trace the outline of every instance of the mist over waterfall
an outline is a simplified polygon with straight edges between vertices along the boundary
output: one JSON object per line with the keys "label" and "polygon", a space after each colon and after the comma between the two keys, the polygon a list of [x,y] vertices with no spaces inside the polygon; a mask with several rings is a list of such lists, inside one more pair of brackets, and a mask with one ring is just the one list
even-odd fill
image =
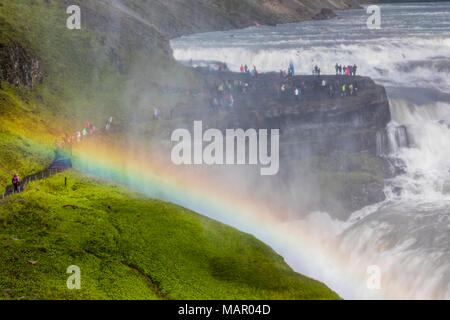
{"label": "mist over waterfall", "polygon": [[[450,3],[381,5],[382,30],[367,30],[365,9],[338,13],[341,18],[329,21],[317,21],[268,27],[254,27],[243,30],[200,34],[176,39],[172,43],[177,60],[200,64],[206,61],[225,61],[232,70],[238,71],[241,64],[255,65],[260,71],[279,71],[286,68],[292,62],[296,67],[296,73],[310,74],[315,64],[320,66],[325,74],[335,74],[334,64],[358,64],[358,74],[370,77],[386,87],[390,102],[392,120],[385,130],[376,134],[377,156],[386,158],[395,170],[400,169],[395,177],[385,181],[386,200],[354,212],[347,221],[338,221],[331,213],[311,212],[306,219],[288,222],[279,226],[280,233],[296,235],[296,223],[309,225],[327,252],[336,252],[334,257],[317,254],[322,264],[313,268],[299,254],[295,242],[266,239],[286,260],[295,270],[323,281],[345,298],[375,298],[450,299],[450,19]],[[351,283],[335,265],[340,264],[354,278],[366,279],[368,266],[378,266],[381,273],[381,289],[369,290],[365,281]]]}

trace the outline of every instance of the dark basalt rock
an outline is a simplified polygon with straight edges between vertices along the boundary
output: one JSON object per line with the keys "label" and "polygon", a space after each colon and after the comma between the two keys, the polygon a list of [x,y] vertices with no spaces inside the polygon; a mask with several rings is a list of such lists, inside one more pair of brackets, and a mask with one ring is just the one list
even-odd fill
{"label": "dark basalt rock", "polygon": [[[257,79],[252,79],[248,74],[227,72],[217,72],[199,68],[198,72],[205,78],[205,87],[195,94],[205,97],[204,103],[195,105],[179,105],[170,112],[173,119],[182,119],[191,126],[193,120],[202,120],[205,127],[211,127],[223,130],[231,128],[280,129],[280,172],[275,179],[288,184],[307,175],[309,184],[303,186],[303,193],[316,193],[317,197],[307,209],[322,210],[338,212],[342,217],[367,205],[384,200],[384,185],[383,178],[401,173],[401,164],[388,159],[383,155],[378,154],[377,140],[380,132],[386,132],[386,128],[391,119],[389,104],[385,89],[369,78],[358,76],[353,77],[329,75],[318,77],[303,75],[285,79],[276,73],[260,74]],[[240,83],[248,83],[247,93],[243,93],[233,87],[234,108],[224,107],[212,108],[211,101],[217,93],[217,86],[221,83]],[[344,83],[357,85],[358,91],[352,96],[342,96],[338,89],[333,98],[328,95],[328,86],[322,87],[322,80],[339,88]],[[293,95],[294,87],[300,87],[303,83],[306,87],[301,98],[298,102]],[[288,88],[285,94],[278,97],[278,89],[284,83]],[[299,187],[295,181],[285,190],[295,190]],[[342,206],[337,210],[336,202]]]}
{"label": "dark basalt rock", "polygon": [[322,8],[321,11],[312,17],[313,20],[324,20],[331,19],[337,17],[337,15],[330,9],[326,8]]}
{"label": "dark basalt rock", "polygon": [[18,86],[22,86],[30,90],[36,83],[43,81],[44,74],[41,67],[41,63],[40,59],[24,49],[24,48],[21,44],[13,42],[6,44],[0,43],[0,80],[7,81],[12,84]]}

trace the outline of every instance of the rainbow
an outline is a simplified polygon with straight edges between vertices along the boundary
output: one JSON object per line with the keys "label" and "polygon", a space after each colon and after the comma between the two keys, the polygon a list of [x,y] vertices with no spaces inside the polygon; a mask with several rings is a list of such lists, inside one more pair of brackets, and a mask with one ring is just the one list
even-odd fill
{"label": "rainbow", "polygon": [[[83,143],[83,146],[74,152],[74,167],[84,173],[124,185],[147,196],[174,203],[234,227],[242,231],[253,235],[273,248],[284,257],[290,265],[301,265],[294,270],[324,282],[332,289],[345,298],[357,299],[367,297],[363,292],[368,290],[366,286],[367,278],[366,270],[356,273],[349,266],[349,258],[338,254],[338,250],[318,236],[310,225],[304,222],[286,223],[285,215],[272,211],[263,200],[253,198],[228,186],[222,186],[210,176],[199,175],[193,170],[183,170],[171,164],[170,159],[160,157],[161,152],[148,154],[134,152],[95,141]],[[379,290],[376,294],[370,293],[370,298],[383,299],[396,299],[403,296]]]}

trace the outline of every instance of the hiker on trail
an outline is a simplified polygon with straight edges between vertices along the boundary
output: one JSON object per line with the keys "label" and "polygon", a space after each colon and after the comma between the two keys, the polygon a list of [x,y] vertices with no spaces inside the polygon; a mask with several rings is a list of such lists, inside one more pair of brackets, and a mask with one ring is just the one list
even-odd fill
{"label": "hiker on trail", "polygon": [[14,193],[18,193],[19,191],[19,186],[20,180],[18,175],[16,174],[15,173],[12,179],[12,183],[14,187]]}
{"label": "hiker on trail", "polygon": [[336,73],[337,76],[339,73],[339,67],[337,63],[336,63],[335,67]]}
{"label": "hiker on trail", "polygon": [[240,70],[241,74],[242,73],[246,70],[244,70],[244,65],[241,65]]}
{"label": "hiker on trail", "polygon": [[153,117],[155,120],[159,120],[161,115],[161,113],[160,109],[156,108],[155,107]]}
{"label": "hiker on trail", "polygon": [[83,140],[86,138],[87,134],[87,129],[85,128],[83,128],[82,132]]}
{"label": "hiker on trail", "polygon": [[110,131],[109,130],[113,124],[114,120],[115,119],[111,116],[107,121],[105,128],[106,131]]}

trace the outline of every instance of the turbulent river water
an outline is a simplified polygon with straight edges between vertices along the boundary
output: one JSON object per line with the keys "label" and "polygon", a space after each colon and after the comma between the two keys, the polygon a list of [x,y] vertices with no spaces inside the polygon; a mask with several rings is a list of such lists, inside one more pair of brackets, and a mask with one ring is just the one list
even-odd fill
{"label": "turbulent river water", "polygon": [[[364,9],[339,12],[339,19],[280,25],[275,27],[261,26],[238,30],[200,34],[174,39],[172,45],[176,59],[186,61],[225,61],[232,70],[238,71],[241,64],[255,65],[260,72],[285,70],[291,62],[295,64],[296,73],[310,74],[314,65],[320,66],[323,73],[335,73],[334,64],[358,64],[358,74],[371,77],[387,88],[393,121],[388,127],[406,126],[410,143],[409,148],[396,145],[395,139],[391,139],[390,157],[399,159],[406,165],[404,173],[386,182],[386,200],[353,213],[348,221],[338,221],[326,213],[312,212],[307,219],[308,223],[317,227],[317,233],[314,237],[325,248],[322,252],[332,252],[337,257],[329,258],[326,254],[311,259],[322,262],[311,265],[302,257],[297,256],[295,243],[269,241],[294,269],[323,281],[345,298],[377,298],[450,299],[450,3],[433,3],[395,4],[381,6],[381,30],[368,29],[366,21],[369,16]],[[367,285],[366,278],[368,282],[380,270],[380,287]],[[295,221],[278,228],[294,230]],[[378,266],[373,270],[369,266]]]}

